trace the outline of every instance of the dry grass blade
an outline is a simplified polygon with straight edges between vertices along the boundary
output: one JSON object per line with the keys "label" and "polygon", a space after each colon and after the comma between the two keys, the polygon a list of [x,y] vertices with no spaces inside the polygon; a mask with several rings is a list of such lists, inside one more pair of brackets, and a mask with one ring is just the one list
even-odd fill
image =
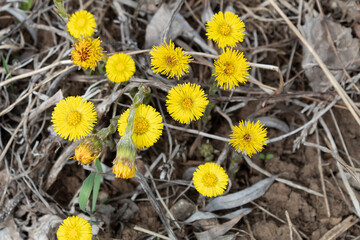
{"label": "dry grass blade", "polygon": [[[324,199],[327,213],[327,216],[330,217],[331,215],[328,199],[325,185],[324,178],[323,170],[322,161],[320,150],[321,149],[317,149],[318,159],[318,166],[320,177],[322,189],[324,195]],[[318,145],[319,143],[319,138],[317,129],[315,133],[316,135],[316,141]]]}
{"label": "dry grass blade", "polygon": [[321,237],[320,240],[333,240],[338,239],[338,237],[354,225],[359,222],[359,219],[356,217],[351,215],[330,230]]}
{"label": "dry grass blade", "polygon": [[308,49],[312,54],[325,74],[328,78],[330,82],[346,105],[358,124],[360,127],[360,119],[358,114],[359,110],[354,103],[349,97],[344,90],[336,80],[327,67],[314,50],[301,34],[299,31],[280,8],[274,0],[268,0],[275,9],[285,21],[291,29]]}
{"label": "dry grass blade", "polygon": [[0,83],[0,87],[1,87],[14,82],[18,80],[33,76],[34,75],[47,71],[58,66],[64,65],[68,65],[72,64],[72,61],[70,60],[64,60],[62,61],[56,62],[47,66],[30,72],[20,75],[11,78],[7,80]]}

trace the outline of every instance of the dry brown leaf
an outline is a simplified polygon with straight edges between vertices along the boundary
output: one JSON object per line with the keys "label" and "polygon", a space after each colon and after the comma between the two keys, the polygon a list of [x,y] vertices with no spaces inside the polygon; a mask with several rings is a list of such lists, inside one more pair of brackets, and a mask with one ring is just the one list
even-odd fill
{"label": "dry brown leaf", "polygon": [[[328,27],[338,54],[346,69],[354,69],[360,67],[360,56],[359,52],[360,40],[352,37],[351,28],[347,28],[327,18],[320,16],[312,18],[308,16],[305,16],[305,24],[298,28],[304,37],[315,50],[334,76],[337,81],[340,81],[344,74],[341,68],[341,66],[336,56],[328,39],[326,28],[326,23]],[[303,55],[302,66],[305,71],[305,73],[310,82],[309,84],[312,89],[317,92],[324,92],[331,87],[328,80],[311,53],[307,48],[303,46]]]}

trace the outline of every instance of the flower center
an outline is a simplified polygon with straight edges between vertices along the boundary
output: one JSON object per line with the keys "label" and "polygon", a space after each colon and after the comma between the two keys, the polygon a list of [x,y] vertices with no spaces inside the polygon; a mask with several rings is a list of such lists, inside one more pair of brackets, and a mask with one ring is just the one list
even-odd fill
{"label": "flower center", "polygon": [[247,142],[248,143],[252,140],[251,135],[248,133],[246,133],[243,137],[243,141]]}
{"label": "flower center", "polygon": [[204,175],[202,179],[202,183],[203,181],[204,186],[209,187],[215,187],[218,182],[218,177],[213,173],[208,173],[204,174]]}
{"label": "flower center", "polygon": [[231,63],[229,63],[225,65],[225,68],[224,72],[228,75],[229,75],[233,74],[234,70],[234,65]]}
{"label": "flower center", "polygon": [[222,34],[224,36],[228,36],[231,32],[231,28],[228,24],[224,24],[220,26],[219,30],[220,34]]}
{"label": "flower center", "polygon": [[175,56],[167,56],[166,58],[166,62],[168,65],[172,67],[176,65],[177,63],[177,58],[176,60]]}
{"label": "flower center", "polygon": [[123,72],[125,68],[125,65],[122,63],[120,63],[116,65],[116,70],[119,72]]}
{"label": "flower center", "polygon": [[83,62],[87,60],[89,57],[89,50],[90,52],[89,46],[84,46],[84,47],[79,49],[78,52],[80,60],[80,61],[84,61]]}
{"label": "flower center", "polygon": [[192,108],[193,104],[193,103],[192,99],[188,98],[184,98],[182,102],[181,101],[181,105],[184,109],[188,110]]}
{"label": "flower center", "polygon": [[139,135],[141,135],[147,132],[149,128],[149,124],[147,120],[145,118],[141,117],[137,118],[135,120],[134,128],[134,132]]}
{"label": "flower center", "polygon": [[69,125],[75,126],[76,125],[79,123],[80,123],[81,119],[81,115],[80,113],[76,111],[73,111],[69,113],[67,117],[67,121]]}
{"label": "flower center", "polygon": [[74,227],[72,227],[68,229],[67,239],[71,240],[80,239],[80,234],[78,229]]}
{"label": "flower center", "polygon": [[85,19],[81,18],[79,20],[78,18],[77,24],[79,28],[81,28],[85,26]]}

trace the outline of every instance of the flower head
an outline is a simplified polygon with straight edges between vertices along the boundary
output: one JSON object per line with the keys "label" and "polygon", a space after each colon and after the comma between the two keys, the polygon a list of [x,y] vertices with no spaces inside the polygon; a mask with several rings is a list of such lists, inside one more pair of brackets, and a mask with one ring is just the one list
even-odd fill
{"label": "flower head", "polygon": [[235,14],[231,12],[219,12],[212,17],[210,21],[208,21],[206,25],[206,29],[208,38],[214,41],[218,44],[221,49],[227,46],[234,47],[238,42],[242,42],[244,37],[245,25],[241,19]]}
{"label": "flower head", "polygon": [[202,116],[209,101],[207,99],[205,92],[201,89],[199,85],[191,83],[183,83],[185,84],[180,84],[170,90],[167,97],[168,99],[166,102],[167,110],[171,116],[173,118],[178,121],[182,123],[188,124],[193,120],[197,120]]}
{"label": "flower head", "polygon": [[87,68],[93,69],[96,67],[99,61],[102,57],[104,52],[101,46],[100,47],[101,40],[97,39],[94,39],[88,38],[86,39],[79,39],[75,42],[73,47],[75,48],[75,49],[71,51],[73,63],[84,69],[89,69]]}
{"label": "flower head", "polygon": [[58,240],[91,240],[92,238],[92,232],[90,223],[86,220],[80,217],[76,216],[73,216],[66,218],[59,227],[59,228],[57,232],[57,236]]}
{"label": "flower head", "polygon": [[154,46],[150,52],[151,58],[151,64],[152,68],[155,73],[161,73],[167,75],[168,78],[173,78],[175,75],[179,79],[183,74],[189,72],[189,63],[192,59],[190,55],[185,55],[184,51],[180,48],[175,48],[174,43],[170,41],[168,45],[165,41],[161,46]]}
{"label": "flower head", "polygon": [[215,197],[223,193],[228,183],[228,176],[225,171],[222,167],[215,163],[206,163],[199,166],[196,170],[193,175],[193,182],[196,189],[199,193],[207,197]]}
{"label": "flower head", "polygon": [[97,120],[97,114],[93,103],[86,100],[79,96],[71,96],[61,100],[55,107],[52,113],[52,122],[56,132],[62,137],[71,141],[79,139],[84,137],[90,134]]}
{"label": "flower head", "polygon": [[243,151],[244,152],[251,157],[254,153],[262,151],[264,143],[267,139],[267,131],[263,124],[259,120],[255,123],[249,120],[247,121],[240,121],[239,126],[235,126],[231,135],[230,134],[230,139],[229,143],[235,148],[239,151]]}
{"label": "flower head", "polygon": [[239,51],[225,48],[224,51],[214,63],[215,67],[214,76],[215,76],[215,80],[219,86],[225,89],[232,89],[239,85],[239,83],[245,83],[248,78],[248,74],[249,66],[247,60],[244,56],[242,52],[240,53]]}
{"label": "flower head", "polygon": [[72,14],[67,24],[68,31],[69,31],[71,35],[75,38],[85,38],[89,37],[94,33],[96,26],[96,24],[94,16],[90,13],[84,10],[81,10]]}
{"label": "flower head", "polygon": [[135,72],[135,63],[133,59],[128,55],[124,53],[117,53],[119,54],[115,54],[109,58],[106,64],[106,72],[109,79],[109,80],[117,83],[124,82],[128,80],[132,77]]}
{"label": "flower head", "polygon": [[75,148],[75,155],[71,158],[75,159],[85,165],[90,163],[97,159],[101,153],[102,147],[102,143],[100,138],[95,135],[92,135],[87,137],[86,136],[85,140],[80,143],[80,145]]}
{"label": "flower head", "polygon": [[[161,136],[163,127],[161,115],[152,107],[148,105],[141,104],[136,111],[135,115],[134,124],[134,130],[132,138],[136,145],[138,149],[141,149],[152,146]],[[120,136],[123,136],[127,124],[127,120],[129,115],[129,108],[121,115],[118,124],[118,129]]]}

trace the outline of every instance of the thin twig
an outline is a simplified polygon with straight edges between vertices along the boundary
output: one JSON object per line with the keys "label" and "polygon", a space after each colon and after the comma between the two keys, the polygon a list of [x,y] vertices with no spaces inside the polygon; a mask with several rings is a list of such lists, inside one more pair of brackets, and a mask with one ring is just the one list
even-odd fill
{"label": "thin twig", "polygon": [[[285,213],[287,220],[289,228],[289,230],[290,240],[293,240],[293,236],[291,235],[293,235],[292,230],[293,226],[291,221],[287,210],[285,210]],[[300,239],[302,239],[301,237]]]}

